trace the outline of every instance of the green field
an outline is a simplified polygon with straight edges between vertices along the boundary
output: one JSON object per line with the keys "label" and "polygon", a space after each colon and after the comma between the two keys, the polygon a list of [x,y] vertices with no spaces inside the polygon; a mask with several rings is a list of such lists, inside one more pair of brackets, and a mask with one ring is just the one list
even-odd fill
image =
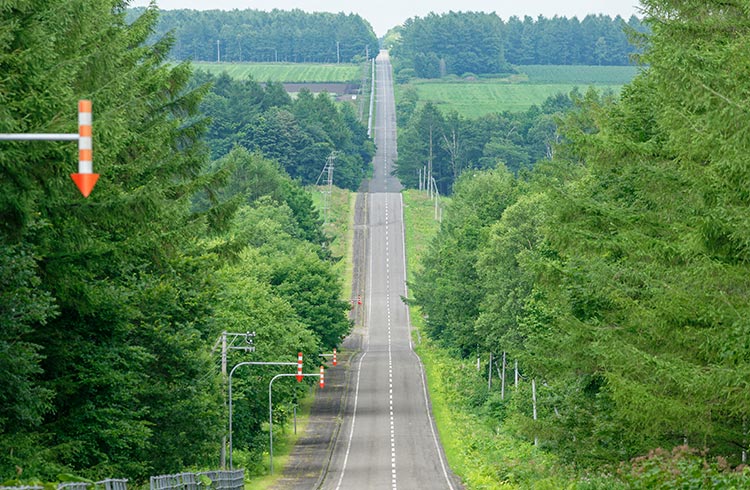
{"label": "green field", "polygon": [[[456,111],[464,117],[474,118],[491,113],[507,111],[516,112],[524,111],[533,105],[539,105],[548,97],[561,93],[569,93],[576,87],[583,93],[592,85],[598,90],[619,93],[623,85],[629,82],[637,73],[638,67],[576,66],[517,66],[520,73],[504,78],[484,78],[469,80],[462,80],[454,77],[440,80],[414,80],[407,85],[413,87],[417,92],[420,104],[431,102],[437,105],[444,112]],[[404,89],[403,85],[397,87],[397,92]]]}
{"label": "green field", "polygon": [[559,83],[587,85],[623,85],[631,81],[641,68],[634,66],[581,66],[559,65],[526,65],[515,67],[521,73],[527,75],[530,83]]}
{"label": "green field", "polygon": [[226,72],[234,79],[246,79],[250,77],[260,82],[271,81],[294,83],[337,83],[358,82],[362,79],[363,69],[362,65],[356,64],[267,63],[221,63],[193,62],[193,67],[216,74]]}

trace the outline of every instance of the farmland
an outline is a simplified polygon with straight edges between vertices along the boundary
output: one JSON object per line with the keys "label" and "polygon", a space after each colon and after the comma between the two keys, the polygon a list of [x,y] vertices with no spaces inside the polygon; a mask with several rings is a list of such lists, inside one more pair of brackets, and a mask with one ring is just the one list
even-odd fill
{"label": "farmland", "polygon": [[515,112],[524,111],[535,104],[541,104],[545,99],[558,93],[569,93],[576,87],[583,93],[590,85],[601,91],[619,93],[623,85],[629,82],[637,73],[637,67],[563,66],[523,66],[518,68],[519,74],[501,78],[460,79],[455,77],[439,80],[413,80],[407,85],[400,85],[397,90],[402,90],[407,86],[413,87],[417,92],[420,104],[431,102],[445,112],[456,111],[463,116],[473,118],[490,113],[508,111]]}
{"label": "farmland", "polygon": [[337,83],[360,82],[364,71],[362,65],[356,64],[269,63],[220,63],[194,62],[192,67],[216,74],[225,72],[234,79],[246,79],[250,77],[258,81],[274,81],[296,83],[332,82]]}

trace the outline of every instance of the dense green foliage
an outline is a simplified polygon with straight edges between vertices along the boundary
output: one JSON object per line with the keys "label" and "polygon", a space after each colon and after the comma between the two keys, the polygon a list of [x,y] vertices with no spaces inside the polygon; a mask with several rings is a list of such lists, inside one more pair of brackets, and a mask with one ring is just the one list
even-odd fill
{"label": "dense green foliage", "polygon": [[[214,61],[316,62],[329,63],[362,61],[367,56],[374,57],[378,50],[378,41],[369,23],[358,15],[354,14],[316,12],[311,14],[298,9],[290,11],[274,10],[269,12],[251,9],[226,11],[216,10],[183,10],[162,10],[155,32],[156,38],[160,38],[171,31],[175,37],[175,42],[169,56],[177,60]],[[143,9],[137,8],[130,11],[131,16],[138,16]]]}
{"label": "dense green foliage", "polygon": [[338,187],[356,190],[367,173],[375,148],[367,133],[367,128],[359,121],[353,104],[338,104],[325,92],[315,95],[304,89],[292,100],[279,82],[269,82],[263,85],[253,80],[234,80],[226,74],[214,77],[204,72],[198,72],[194,84],[212,83],[211,93],[207,95],[201,107],[203,113],[211,119],[207,142],[215,159],[222,156],[237,145],[252,151],[260,151],[267,157],[278,161],[289,175],[306,185],[315,184],[330,155],[335,151],[335,165],[334,182]]}
{"label": "dense green foliage", "polygon": [[[643,3],[652,32],[645,58],[650,66],[617,97],[603,97],[592,90],[578,99],[576,109],[565,118],[560,130],[563,137],[551,160],[537,164],[532,172],[513,180],[505,170],[493,170],[460,179],[437,236],[411,290],[427,318],[427,332],[441,344],[467,356],[475,350],[507,354],[520,362],[523,377],[518,396],[507,402],[493,401],[491,418],[512,433],[559,455],[562,461],[595,469],[609,467],[660,447],[668,448],[636,462],[622,485],[637,488],[701,488],[706,484],[747,485],[746,477],[722,474],[721,467],[738,465],[748,444],[747,409],[750,405],[747,380],[750,375],[749,261],[748,168],[746,157],[750,143],[744,98],[748,88],[750,26],[744,7],[724,2],[649,0]],[[721,457],[715,467],[678,446],[686,444],[707,449],[709,458]],[[528,381],[536,380],[538,420],[533,420]]]}
{"label": "dense green foliage", "polygon": [[629,41],[628,36],[642,34],[646,29],[639,19],[633,15],[626,23],[622,18],[588,14],[581,22],[576,18],[555,17],[551,19],[540,16],[536,19],[527,16],[522,20],[514,16],[505,22],[495,14],[471,12],[451,12],[439,15],[432,13],[423,18],[413,17],[393,30],[398,34],[388,36],[388,46],[394,57],[394,66],[398,79],[416,78],[439,78],[451,74],[459,76],[506,73],[514,71],[510,65],[630,65],[631,57],[638,52]]}
{"label": "dense green foliage", "polygon": [[395,68],[397,72],[403,69],[410,69],[418,78],[437,78],[450,74],[460,75],[468,72],[478,74],[503,72],[508,70],[503,54],[503,22],[497,15],[473,12],[451,12],[439,15],[432,13],[424,18],[416,17],[408,19],[400,29],[400,41],[390,48],[396,62]]}
{"label": "dense green foliage", "polygon": [[[298,350],[305,352],[311,369],[320,350],[334,346],[349,329],[339,279],[332,276],[327,241],[309,196],[275,163],[240,149],[211,164],[203,138],[208,123],[198,111],[207,87],[192,88],[190,67],[168,63],[169,38],[146,44],[158,17],[156,9],[148,9],[134,22],[126,22],[123,3],[82,0],[75,2],[11,2],[0,10],[0,132],[76,132],[76,101],[90,97],[94,110],[94,168],[102,176],[88,200],[79,195],[68,175],[75,170],[77,152],[73,142],[2,142],[0,158],[0,479],[55,479],[59,473],[75,473],[92,478],[125,477],[138,484],[150,475],[182,471],[189,467],[216,467],[226,425],[225,396],[217,352],[211,350],[222,331],[257,331],[254,359],[293,361]],[[238,378],[236,416],[243,421],[234,438],[235,448],[247,450],[255,462],[262,456],[267,406],[259,401],[270,372]],[[275,392],[279,421],[285,418],[283,407],[304,393],[305,385],[289,384]],[[285,92],[270,88],[262,97],[288,102]],[[249,358],[233,351],[230,362]],[[328,102],[310,97],[309,105]]]}
{"label": "dense green foliage", "polygon": [[[444,115],[430,102],[418,108],[418,98],[415,91],[403,91],[397,107],[397,115],[400,129],[398,142],[399,150],[396,173],[405,186],[415,188],[419,186],[419,171],[426,167],[436,182],[439,192],[444,195],[450,194],[456,181],[466,170],[490,169],[502,164],[515,173],[530,168],[538,160],[552,157],[554,145],[559,138],[556,119],[572,107],[571,97],[561,94],[549,98],[539,107],[533,106],[525,112],[517,113],[507,112],[490,114],[476,119],[468,119],[455,112]],[[577,98],[577,91],[570,94]]]}
{"label": "dense green foliage", "polygon": [[633,16],[626,21],[618,16],[614,18],[604,15],[595,15],[591,14],[580,20],[576,17],[571,18],[559,17],[548,18],[541,16],[534,18],[526,16],[522,19],[511,17],[505,24],[505,36],[504,52],[506,61],[514,65],[627,65],[632,63],[631,57],[640,51],[629,42],[629,35],[646,32],[647,28],[637,17]]}

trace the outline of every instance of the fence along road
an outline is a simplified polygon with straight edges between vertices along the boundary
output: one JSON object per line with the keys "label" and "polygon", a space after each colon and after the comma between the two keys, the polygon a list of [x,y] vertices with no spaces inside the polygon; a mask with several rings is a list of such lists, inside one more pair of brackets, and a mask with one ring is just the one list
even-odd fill
{"label": "fence along road", "polygon": [[390,174],[397,154],[395,108],[391,67],[387,52],[381,51],[376,61],[376,121],[373,129],[378,150],[374,159],[374,175],[368,187],[366,292],[364,296],[365,316],[365,337],[361,352],[353,361],[343,425],[339,433],[327,474],[320,488],[327,490],[404,489],[458,489],[457,479],[449,470],[431,417],[421,362],[412,349],[408,311],[400,298],[406,295],[404,231],[400,182]]}

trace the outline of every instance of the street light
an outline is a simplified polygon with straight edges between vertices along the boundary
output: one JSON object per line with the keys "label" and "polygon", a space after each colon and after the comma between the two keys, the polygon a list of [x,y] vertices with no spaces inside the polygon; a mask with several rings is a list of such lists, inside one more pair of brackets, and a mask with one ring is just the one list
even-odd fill
{"label": "street light", "polygon": [[269,446],[270,468],[270,474],[273,474],[273,432],[272,409],[272,384],[277,378],[284,377],[301,376],[305,377],[310,376],[322,377],[322,366],[320,374],[304,373],[300,375],[297,374],[287,373],[278,374],[272,378],[269,384]]}
{"label": "street light", "polygon": [[[297,362],[273,362],[251,361],[244,361],[246,362],[241,362],[234,366],[230,372],[229,376],[228,387],[229,409],[229,449],[230,469],[233,469],[233,457],[232,459],[233,451],[232,428],[233,405],[232,402],[232,376],[236,369],[241,366],[248,365],[297,365]],[[289,374],[289,376],[294,376],[294,374]]]}

